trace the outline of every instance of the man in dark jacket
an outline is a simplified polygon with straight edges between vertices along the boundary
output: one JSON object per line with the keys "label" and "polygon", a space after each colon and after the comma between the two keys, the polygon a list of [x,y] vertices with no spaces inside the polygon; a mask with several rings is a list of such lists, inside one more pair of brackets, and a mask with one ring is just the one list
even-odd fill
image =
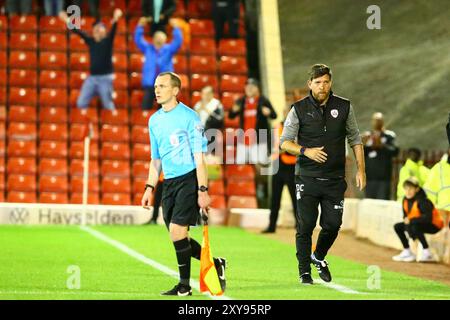
{"label": "man in dark jacket", "polygon": [[142,5],[142,12],[144,16],[151,25],[151,36],[157,31],[161,31],[166,32],[166,27],[168,23],[170,18],[176,9],[176,5],[174,0],[142,0],[141,7]]}

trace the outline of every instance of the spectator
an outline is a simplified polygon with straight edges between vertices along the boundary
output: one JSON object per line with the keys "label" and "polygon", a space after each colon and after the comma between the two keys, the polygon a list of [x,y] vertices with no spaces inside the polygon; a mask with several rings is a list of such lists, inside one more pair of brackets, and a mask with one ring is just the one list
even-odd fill
{"label": "spectator", "polygon": [[404,165],[400,170],[399,176],[399,180],[397,188],[397,200],[401,202],[404,196],[404,191],[403,184],[406,179],[412,176],[416,177],[419,182],[419,186],[422,188],[428,177],[429,169],[423,165],[423,161],[420,160],[421,156],[421,151],[416,148],[410,148],[408,151],[407,159]]}
{"label": "spectator", "polygon": [[[90,16],[94,17],[96,21],[100,21],[99,3],[99,0],[88,0],[88,2],[89,12]],[[73,0],[72,3],[82,8],[83,0]]]}
{"label": "spectator", "polygon": [[395,143],[396,136],[394,132],[385,129],[383,114],[379,112],[373,114],[372,119],[372,131],[364,133],[362,137],[364,145],[364,150],[366,166],[367,181],[366,196],[368,198],[389,200],[390,198],[392,167],[392,158],[398,155],[399,150]]}
{"label": "spectator", "polygon": [[[268,150],[268,146],[270,146],[270,127],[268,119],[275,119],[277,115],[269,100],[265,96],[261,95],[258,81],[253,78],[249,78],[246,83],[245,90],[245,95],[237,100],[227,116],[232,119],[239,115],[240,119],[240,128],[244,130],[248,139],[243,140],[238,138],[237,153],[237,157],[236,162],[241,164],[246,163],[247,159],[252,163],[266,163]],[[260,141],[260,135],[258,131],[262,129],[268,130],[265,141]],[[256,130],[256,134],[250,134],[247,130]]]}
{"label": "spectator", "polygon": [[[112,110],[115,109],[112,97],[113,87],[113,65],[112,61],[113,47],[113,42],[117,27],[117,22],[122,15],[121,9],[114,9],[112,28],[108,34],[106,28],[103,23],[97,22],[94,24],[92,37],[77,29],[71,31],[79,35],[89,47],[90,59],[90,75],[83,83],[77,102],[77,108],[87,108],[90,102],[95,95],[99,95],[102,102],[103,108]],[[67,22],[69,18],[65,12],[60,12],[61,19]]]}
{"label": "spectator", "polygon": [[32,0],[6,0],[5,6],[7,14],[10,15],[30,15],[32,10]]}
{"label": "spectator", "polygon": [[225,23],[228,23],[229,35],[230,38],[238,38],[239,19],[240,7],[239,8],[240,2],[239,0],[213,0],[212,12],[215,29],[215,38],[218,43],[224,36],[224,29]]}
{"label": "spectator", "polygon": [[142,4],[141,2],[143,16],[147,18],[147,22],[151,24],[151,35],[153,36],[156,31],[161,31],[166,32],[166,26],[168,23],[170,18],[176,9],[176,5],[174,0],[142,0]]}
{"label": "spectator", "polygon": [[419,185],[419,181],[414,177],[409,177],[403,184],[405,196],[403,200],[403,206],[404,222],[395,224],[394,229],[401,241],[404,248],[400,254],[393,257],[394,261],[412,262],[416,260],[415,256],[411,251],[409,247],[409,243],[405,233],[406,231],[413,240],[418,239],[423,247],[422,255],[419,262],[434,261],[433,256],[428,248],[428,244],[425,237],[424,233],[435,234],[443,227],[443,221],[439,213],[432,203],[427,197],[424,191]]}
{"label": "spectator", "polygon": [[60,0],[44,0],[44,7],[45,15],[48,16],[58,16],[59,12],[60,12],[64,9],[63,8],[64,1]]}
{"label": "spectator", "polygon": [[201,121],[204,126],[206,131],[209,129],[219,129],[219,130],[223,128],[224,112],[222,103],[218,99],[214,98],[214,91],[212,86],[207,86],[202,89],[201,94],[201,100],[195,104],[194,109],[199,115]]}
{"label": "spectator", "polygon": [[144,94],[142,109],[145,110],[152,108],[155,98],[155,93],[154,86],[155,80],[158,74],[163,72],[174,71],[172,59],[182,45],[183,39],[182,33],[176,24],[174,20],[169,21],[173,28],[173,41],[167,44],[167,36],[164,32],[160,31],[155,32],[153,39],[153,43],[148,43],[144,38],[144,27],[148,18],[141,17],[136,28],[134,36],[134,40],[140,51],[144,54],[145,58],[142,74],[142,83]]}

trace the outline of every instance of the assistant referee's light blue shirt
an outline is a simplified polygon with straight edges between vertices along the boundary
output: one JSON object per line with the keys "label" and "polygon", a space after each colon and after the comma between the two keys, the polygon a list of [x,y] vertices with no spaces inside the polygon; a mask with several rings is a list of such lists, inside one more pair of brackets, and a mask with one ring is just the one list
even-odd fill
{"label": "assistant referee's light blue shirt", "polygon": [[149,118],[149,129],[151,148],[151,155],[152,159],[161,159],[162,167],[165,179],[175,178],[188,173],[196,168],[194,153],[205,153],[207,150],[207,140],[204,134],[204,128],[197,113],[193,110],[180,102],[175,108],[168,112],[164,111],[162,107]]}

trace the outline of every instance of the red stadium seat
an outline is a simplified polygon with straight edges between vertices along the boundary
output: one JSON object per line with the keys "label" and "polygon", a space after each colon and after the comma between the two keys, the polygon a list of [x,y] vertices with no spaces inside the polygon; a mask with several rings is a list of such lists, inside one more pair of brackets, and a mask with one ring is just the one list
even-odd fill
{"label": "red stadium seat", "polygon": [[10,36],[9,45],[10,49],[15,50],[37,50],[38,46],[37,39],[37,37],[35,33],[13,32],[12,32]]}
{"label": "red stadium seat", "polygon": [[6,129],[5,122],[0,122],[0,138],[3,142],[5,140],[6,136]]}
{"label": "red stadium seat", "polygon": [[41,106],[57,106],[66,107],[68,104],[68,99],[67,90],[65,89],[44,88],[40,90],[40,96],[39,101]]}
{"label": "red stadium seat", "polygon": [[228,199],[228,208],[242,208],[257,209],[258,207],[256,197],[252,196],[230,196]]}
{"label": "red stadium seat", "polygon": [[[73,159],[70,164],[70,170],[71,176],[83,176],[84,172],[84,160],[80,159]],[[89,176],[91,177],[100,175],[99,174],[99,168],[98,161],[96,160],[89,160]]]}
{"label": "red stadium seat", "polygon": [[220,91],[222,92],[226,91],[237,92],[243,92],[245,87],[245,85],[247,78],[246,76],[228,75],[222,75],[221,80],[220,87]]}
{"label": "red stadium seat", "polygon": [[132,165],[132,176],[135,178],[146,178],[148,177],[149,169],[149,162],[147,161],[134,161]]}
{"label": "red stadium seat", "polygon": [[186,56],[182,55],[176,55],[178,56],[174,56],[172,60],[175,72],[177,73],[181,73],[185,74],[188,73],[188,65]]}
{"label": "red stadium seat", "polygon": [[130,105],[132,109],[141,109],[142,107],[143,95],[143,91],[141,90],[133,90],[131,93]]}
{"label": "red stadium seat", "polygon": [[[0,105],[0,123],[3,123],[3,126],[7,117],[6,116],[6,106],[2,105]],[[4,139],[3,138],[0,133],[0,140]]]}
{"label": "red stadium seat", "polygon": [[151,115],[157,111],[155,110],[132,110],[131,117],[131,124],[134,125],[148,126],[148,122]]}
{"label": "red stadium seat", "polygon": [[226,172],[226,176],[230,179],[248,180],[252,180],[252,182],[255,178],[255,174],[254,167],[251,165],[227,165],[225,166]]}
{"label": "red stadium seat", "polygon": [[127,90],[128,88],[128,77],[126,73],[122,72],[117,72],[113,74],[113,88],[117,90],[118,89]]}
{"label": "red stadium seat", "polygon": [[66,51],[68,46],[67,45],[67,38],[65,34],[49,33],[42,33],[40,34],[39,45],[39,49],[42,51]]}
{"label": "red stadium seat", "polygon": [[190,19],[189,22],[192,37],[208,37],[213,38],[215,35],[215,30],[214,25],[212,20],[201,19]]}
{"label": "red stadium seat", "polygon": [[23,68],[28,69],[35,69],[37,66],[37,55],[35,51],[10,51],[9,62],[9,67],[12,69],[19,69]]}
{"label": "red stadium seat", "polygon": [[[89,128],[86,124],[74,123],[73,123],[70,128],[70,140],[73,141],[83,142],[85,137],[88,133]],[[98,141],[99,137],[99,134],[97,125],[93,125],[92,127],[93,131],[93,136],[91,137],[91,141]]]}
{"label": "red stadium seat", "polygon": [[226,192],[228,196],[236,195],[241,196],[255,196],[256,192],[255,188],[255,184],[254,180],[232,180],[228,179],[227,184]]}
{"label": "red stadium seat", "polygon": [[209,0],[199,0],[195,1],[189,1],[187,9],[187,13],[190,19],[191,18],[210,18],[212,15],[212,2]]}
{"label": "red stadium seat", "polygon": [[39,22],[39,29],[41,33],[41,36],[46,33],[53,32],[65,33],[66,31],[66,24],[57,17],[49,16],[41,16]]}
{"label": "red stadium seat", "polygon": [[210,195],[224,195],[225,193],[225,189],[223,180],[217,180],[213,181],[209,181],[208,185]]}
{"label": "red stadium seat", "polygon": [[71,89],[81,89],[81,87],[83,83],[87,78],[89,75],[89,73],[85,71],[71,71],[70,73],[69,84]]}
{"label": "red stadium seat", "polygon": [[128,100],[128,94],[127,90],[114,90],[112,94],[112,97],[115,107],[120,109],[124,109],[128,108],[129,101]]}
{"label": "red stadium seat", "polygon": [[127,72],[128,66],[128,59],[126,54],[124,53],[114,53],[112,59],[113,64],[115,72]]}
{"label": "red stadium seat", "polygon": [[7,32],[7,31],[9,28],[8,20],[6,15],[1,15],[0,18],[0,32]]}
{"label": "red stadium seat", "polygon": [[9,158],[7,162],[7,173],[10,174],[33,175],[35,175],[37,172],[36,160],[33,158]]}
{"label": "red stadium seat", "polygon": [[191,40],[190,47],[190,51],[191,55],[201,55],[216,56],[216,44],[214,39],[212,38],[192,38]]}
{"label": "red stadium seat", "polygon": [[130,194],[128,193],[103,193],[102,196],[102,201],[101,201],[103,205],[131,205]]}
{"label": "red stadium seat", "polygon": [[39,202],[42,203],[64,204],[65,204],[69,203],[68,198],[68,196],[66,192],[63,193],[59,192],[41,192],[39,196]]}
{"label": "red stadium seat", "polygon": [[40,158],[39,169],[39,173],[41,176],[44,175],[48,175],[61,176],[59,175],[67,176],[68,172],[68,168],[67,161],[66,159],[56,159],[42,158],[41,160]]}
{"label": "red stadium seat", "polygon": [[103,160],[101,166],[101,173],[102,177],[110,177],[129,178],[130,176],[130,169],[129,162],[127,161],[107,160]]}
{"label": "red stadium seat", "polygon": [[248,71],[246,59],[247,58],[239,57],[223,56],[220,58],[219,69],[221,74],[237,74],[246,75]]}
{"label": "red stadium seat", "polygon": [[39,121],[42,123],[67,123],[68,119],[67,112],[67,108],[62,107],[51,107],[41,106],[39,113]]}
{"label": "red stadium seat", "polygon": [[217,92],[218,88],[218,81],[216,76],[214,75],[196,74],[192,74],[191,77],[191,91],[201,91],[202,88],[206,86],[212,86],[215,92]]}
{"label": "red stadium seat", "polygon": [[132,185],[132,193],[135,194],[140,194],[140,195],[142,199],[143,187],[145,185],[147,181],[147,178],[145,177],[134,177]]}
{"label": "red stadium seat", "polygon": [[130,138],[128,126],[118,125],[114,125],[104,124],[101,128],[101,138],[102,142],[126,142],[128,143]]}
{"label": "red stadium seat", "polygon": [[[125,18],[121,18],[117,23],[117,25],[116,34],[121,35],[126,35],[128,31],[127,30],[127,24]],[[104,22],[107,27],[109,31],[110,30],[112,26],[112,19],[110,19]],[[109,7],[112,9],[118,7],[113,5]],[[111,12],[112,13],[108,16],[112,16],[113,13]],[[116,41],[115,39],[114,45],[116,45]],[[124,11],[126,10],[121,10]]]}
{"label": "red stadium seat", "polygon": [[104,193],[130,193],[131,191],[131,186],[129,177],[125,178],[107,177],[103,177],[101,185],[102,191]]}
{"label": "red stadium seat", "polygon": [[7,190],[10,191],[15,191],[32,192],[36,191],[36,179],[35,175],[27,175],[13,174],[9,174],[7,180]]}
{"label": "red stadium seat", "polygon": [[138,72],[132,72],[129,77],[129,88],[130,90],[134,90],[141,89],[142,87],[142,74]]}
{"label": "red stadium seat", "polygon": [[88,47],[84,41],[79,35],[75,34],[70,34],[69,41],[69,45],[70,51],[75,52],[84,52],[84,53],[88,52]]}
{"label": "red stadium seat", "polygon": [[39,192],[68,192],[69,187],[68,182],[67,175],[41,175],[39,178]]}
{"label": "red stadium seat", "polygon": [[[83,176],[72,176],[71,178],[70,187],[70,191],[73,193],[82,193],[83,191]],[[98,176],[96,177],[89,177],[88,182],[88,193],[98,193],[100,190],[100,185]]]}
{"label": "red stadium seat", "polygon": [[245,56],[246,54],[246,45],[245,40],[241,39],[221,39],[219,42],[218,52],[219,56],[227,55],[228,56]]}
{"label": "red stadium seat", "polygon": [[242,97],[243,95],[243,93],[230,92],[222,92],[222,94],[221,101],[223,105],[225,110],[230,110],[233,106],[235,104],[236,100]]}
{"label": "red stadium seat", "polygon": [[7,197],[7,202],[14,203],[37,203],[36,192],[31,192],[13,191],[9,191]]}
{"label": "red stadium seat", "polygon": [[7,34],[8,33],[0,32],[0,50],[7,50],[8,45]]}
{"label": "red stadium seat", "polygon": [[127,39],[125,35],[121,35],[117,34],[115,37],[114,42],[114,52],[122,53],[126,53],[127,51],[128,46],[127,45]]}
{"label": "red stadium seat", "polygon": [[92,108],[85,109],[75,108],[71,108],[70,117],[70,122],[73,124],[85,124],[87,120],[88,121],[92,123],[97,124],[99,119],[98,118],[98,114],[96,109]]}
{"label": "red stadium seat", "polygon": [[9,121],[12,122],[32,122],[32,123],[36,122],[37,118],[36,113],[36,109],[35,107],[27,106],[12,106],[10,107],[9,116]]}
{"label": "red stadium seat", "polygon": [[51,70],[41,70],[39,78],[39,82],[40,88],[67,88],[68,81],[67,80],[67,74],[65,71]]}
{"label": "red stadium seat", "polygon": [[10,122],[9,124],[8,131],[8,136],[10,140],[34,140],[37,138],[36,125],[35,123],[14,122]]}
{"label": "red stadium seat", "polygon": [[63,123],[56,124],[54,123],[43,123],[40,125],[40,129],[39,136],[41,140],[65,141],[68,139],[68,131],[67,124]]}
{"label": "red stadium seat", "polygon": [[[140,1],[128,1],[127,9],[127,13],[131,16],[135,17],[139,17],[142,15],[141,10],[141,5]],[[132,31],[133,33],[134,29],[129,29],[131,33]],[[130,20],[133,19],[132,17]],[[177,2],[179,2],[178,0]]]}
{"label": "red stadium seat", "polygon": [[133,160],[150,161],[151,157],[151,152],[150,145],[148,144],[143,144],[137,143],[133,145],[132,154],[132,156]]}
{"label": "red stadium seat", "polygon": [[33,88],[37,86],[37,72],[34,70],[20,69],[12,69],[11,71],[10,69],[9,81],[9,85],[13,87],[31,87]]}
{"label": "red stadium seat", "polygon": [[226,205],[225,196],[221,195],[211,195],[211,202],[210,207],[216,209],[226,209]]}
{"label": "red stadium seat", "polygon": [[[72,141],[70,145],[69,154],[70,159],[84,159],[84,142],[76,141]],[[99,155],[99,150],[98,143],[91,141],[90,143],[90,147],[89,158],[95,160],[93,159],[98,159]]]}
{"label": "red stadium seat", "polygon": [[[87,201],[88,204],[100,204],[100,200],[98,192],[94,193],[94,192],[89,191]],[[73,204],[82,204],[83,198],[83,194],[81,193],[72,193],[70,199],[70,203]]]}
{"label": "red stadium seat", "polygon": [[213,56],[201,56],[191,55],[190,60],[190,69],[192,73],[216,74],[217,72],[217,65],[216,58]]}
{"label": "red stadium seat", "polygon": [[17,16],[15,15],[10,17],[9,23],[9,27],[11,32],[21,31],[28,32],[35,32],[38,30],[37,17],[33,15],[23,16]]}
{"label": "red stadium seat", "polygon": [[90,57],[88,53],[82,52],[71,52],[70,55],[70,66],[71,70],[75,70],[88,71],[90,66]]}
{"label": "red stadium seat", "polygon": [[37,141],[9,140],[7,150],[7,156],[10,157],[34,157],[37,155],[36,142]]}
{"label": "red stadium seat", "polygon": [[128,143],[118,143],[106,142],[102,144],[101,151],[101,157],[104,161],[106,159],[113,160],[129,160],[130,158],[130,151]]}
{"label": "red stadium seat", "polygon": [[[0,50],[0,67],[2,68],[6,68],[8,65],[7,52],[5,51]],[[6,81],[6,80],[7,79],[3,80]]]}
{"label": "red stadium seat", "polygon": [[131,142],[134,143],[141,143],[148,144],[150,143],[149,138],[149,130],[147,126],[134,126],[132,127],[131,136]]}
{"label": "red stadium seat", "polygon": [[85,32],[89,34],[90,34],[92,30],[92,26],[95,21],[95,18],[90,16],[84,15],[83,14],[80,20],[80,29]]}
{"label": "red stadium seat", "polygon": [[129,120],[128,117],[128,110],[120,110],[122,109],[116,110],[110,110],[102,109],[101,112],[101,122],[102,124],[121,125],[128,125]]}
{"label": "red stadium seat", "polygon": [[0,173],[3,174],[5,173],[5,157],[0,157]]}
{"label": "red stadium seat", "polygon": [[130,59],[129,63],[130,71],[135,72],[141,73],[145,59],[144,55],[139,53],[134,53],[130,55]]}
{"label": "red stadium seat", "polygon": [[118,8],[125,12],[126,8],[126,5],[125,0],[100,0],[99,5],[99,9],[101,14],[103,15],[112,16],[115,8]]}
{"label": "red stadium seat", "polygon": [[68,151],[67,142],[63,141],[40,141],[39,152],[39,157],[42,158],[59,158],[66,159],[68,155]]}
{"label": "red stadium seat", "polygon": [[182,91],[183,93],[183,90],[186,90],[187,92],[191,90],[190,80],[190,76],[189,76],[185,74],[178,74],[179,77],[181,81]]}
{"label": "red stadium seat", "polygon": [[68,66],[68,62],[66,54],[63,52],[43,52],[41,51],[39,58],[39,66],[41,70],[49,70],[64,69]]}

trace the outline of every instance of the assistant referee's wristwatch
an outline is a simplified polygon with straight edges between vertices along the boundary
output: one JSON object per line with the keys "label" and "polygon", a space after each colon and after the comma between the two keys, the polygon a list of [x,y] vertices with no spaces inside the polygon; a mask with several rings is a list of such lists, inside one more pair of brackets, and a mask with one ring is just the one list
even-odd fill
{"label": "assistant referee's wristwatch", "polygon": [[153,193],[154,190],[156,188],[154,186],[150,184],[146,184],[145,187],[144,192],[148,189],[146,188],[151,188]]}
{"label": "assistant referee's wristwatch", "polygon": [[304,147],[301,147],[300,152],[301,155],[305,155],[304,154],[306,150],[306,147],[302,146]]}
{"label": "assistant referee's wristwatch", "polygon": [[207,187],[203,185],[199,187],[198,190],[198,191],[203,192],[204,192],[208,191],[208,187]]}

